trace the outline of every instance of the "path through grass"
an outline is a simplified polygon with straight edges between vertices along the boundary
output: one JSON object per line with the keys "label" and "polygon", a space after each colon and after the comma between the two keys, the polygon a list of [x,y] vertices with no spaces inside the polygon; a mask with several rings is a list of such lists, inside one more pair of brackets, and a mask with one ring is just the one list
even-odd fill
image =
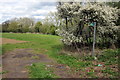
{"label": "path through grass", "polygon": [[[85,68],[86,67],[96,66],[91,62],[93,61],[89,60],[84,60],[84,58],[82,59],[76,58],[72,56],[69,56],[65,54],[59,54],[59,53],[63,46],[62,42],[60,41],[60,37],[58,36],[49,35],[37,34],[30,34],[22,33],[24,34],[18,33],[3,33],[3,37],[6,38],[15,39],[17,40],[30,41],[30,42],[18,44],[4,44],[2,50],[3,50],[3,54],[8,51],[10,51],[17,48],[29,48],[33,49],[36,53],[40,53],[49,55],[52,58],[59,63],[67,65],[71,68],[73,68],[77,71],[78,71]],[[40,77],[42,76],[38,75],[38,73],[34,71],[35,67],[34,65],[33,68],[31,68],[32,71],[31,76],[36,77]],[[44,68],[42,67],[44,66],[40,66],[40,64],[34,64],[38,66],[35,68],[39,70],[40,69],[42,68],[40,67]],[[107,57],[105,55],[104,60],[105,60],[109,57]],[[113,59],[112,57],[109,61],[108,59],[109,62],[112,58],[112,62],[113,60]],[[99,61],[103,60],[101,59],[101,57]],[[115,55],[114,57],[116,57]],[[87,59],[89,59],[88,57]]]}

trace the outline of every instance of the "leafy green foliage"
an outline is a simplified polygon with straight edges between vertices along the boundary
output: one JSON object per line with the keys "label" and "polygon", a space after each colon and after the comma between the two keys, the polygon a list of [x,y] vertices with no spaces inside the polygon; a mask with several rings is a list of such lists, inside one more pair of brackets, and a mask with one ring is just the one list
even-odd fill
{"label": "leafy green foliage", "polygon": [[51,25],[47,27],[47,34],[50,34],[55,35],[55,31],[56,29],[55,25]]}
{"label": "leafy green foliage", "polygon": [[1,24],[2,28],[2,32],[8,32],[9,22],[11,21],[8,20],[6,21]]}
{"label": "leafy green foliage", "polygon": [[9,24],[8,31],[13,32],[18,32],[18,27],[19,29],[18,22],[14,21],[13,21]]}
{"label": "leafy green foliage", "polygon": [[39,32],[43,30],[39,29],[42,27],[42,23],[39,21],[35,24],[35,32]]}

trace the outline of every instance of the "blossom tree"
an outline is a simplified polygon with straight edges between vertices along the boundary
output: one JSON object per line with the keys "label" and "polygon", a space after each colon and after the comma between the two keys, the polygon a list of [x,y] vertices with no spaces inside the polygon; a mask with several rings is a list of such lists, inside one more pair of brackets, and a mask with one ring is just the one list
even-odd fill
{"label": "blossom tree", "polygon": [[93,33],[93,22],[96,22],[97,27],[97,31],[96,38],[97,43],[105,42],[112,43],[116,42],[118,36],[116,35],[118,27],[115,27],[115,24],[114,24],[118,17],[117,12],[118,14],[118,9],[116,8],[114,8],[104,4],[105,3],[92,3],[88,2],[83,4],[84,3],[72,2],[59,2],[58,6],[57,7],[58,12],[58,16],[61,20],[62,18],[62,24],[59,26],[63,26],[57,30],[57,32],[62,38],[63,43],[67,45],[72,45],[77,44],[77,46],[80,46],[82,44],[91,44],[93,40],[92,41]]}

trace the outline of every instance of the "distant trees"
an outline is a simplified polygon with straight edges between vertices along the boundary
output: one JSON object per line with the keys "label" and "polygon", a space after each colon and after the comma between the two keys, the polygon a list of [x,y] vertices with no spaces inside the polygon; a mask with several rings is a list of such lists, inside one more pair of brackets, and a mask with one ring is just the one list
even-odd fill
{"label": "distant trees", "polygon": [[2,23],[2,32],[8,32],[8,29],[10,21],[8,20]]}
{"label": "distant trees", "polygon": [[53,21],[55,20],[51,19],[51,15],[50,15],[48,16],[40,22],[40,21],[37,22],[34,27],[36,33],[37,31],[37,33],[50,34],[55,35],[56,33],[55,34],[56,27]]}
{"label": "distant trees", "polygon": [[16,21],[11,21],[9,24],[9,28],[8,26],[7,31],[14,32],[18,32],[19,26],[18,27],[18,22]]}
{"label": "distant trees", "polygon": [[55,16],[56,18],[55,13],[50,12],[45,18],[45,19],[42,20],[42,24],[41,31],[46,34],[50,34],[55,35],[56,34],[55,30],[57,29],[57,22],[59,20],[56,20]]}
{"label": "distant trees", "polygon": [[16,18],[6,21],[2,23],[2,31],[5,32],[21,32],[22,33],[31,31],[29,30],[31,26],[32,28],[34,25],[34,21],[30,18],[25,17],[23,18]]}
{"label": "distant trees", "polygon": [[18,24],[21,30],[21,32],[25,33],[26,32],[30,32],[30,27],[33,27],[34,25],[34,20],[30,18],[25,17],[23,18],[18,19],[18,23],[20,24]]}
{"label": "distant trees", "polygon": [[42,26],[42,24],[39,20],[35,25],[35,32],[40,32],[42,30],[40,29]]}
{"label": "distant trees", "polygon": [[41,32],[45,34],[50,34],[55,35],[56,33],[55,34],[56,26],[53,24],[43,24],[43,26],[41,28]]}
{"label": "distant trees", "polygon": [[19,33],[17,32],[22,33],[30,32],[35,33],[52,34],[55,35],[55,29],[56,29],[54,24],[51,22],[50,23],[50,18],[46,18],[42,21],[43,22],[39,21],[35,23],[33,19],[31,18],[24,17],[22,18],[16,18],[9,20],[8,20],[4,22],[3,22],[1,26],[2,26],[2,32],[12,32]]}

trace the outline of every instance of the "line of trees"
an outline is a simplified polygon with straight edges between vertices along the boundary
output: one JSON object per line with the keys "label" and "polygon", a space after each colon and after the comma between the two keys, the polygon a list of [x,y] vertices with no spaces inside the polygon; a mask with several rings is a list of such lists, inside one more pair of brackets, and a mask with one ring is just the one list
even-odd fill
{"label": "line of trees", "polygon": [[48,21],[46,17],[43,21],[47,21],[45,22],[43,22],[39,21],[35,23],[35,22],[32,18],[24,17],[22,18],[16,18],[9,20],[6,21],[1,24],[0,25],[1,31],[3,32],[7,32],[22,33],[30,32],[33,33],[37,33],[50,34],[55,35],[55,27],[56,29],[55,25]]}
{"label": "line of trees", "polygon": [[2,23],[2,32],[19,32],[23,33],[28,31],[29,32],[30,31],[30,27],[33,27],[34,23],[35,22],[31,19],[26,17],[22,18],[16,18],[9,20],[6,21]]}

